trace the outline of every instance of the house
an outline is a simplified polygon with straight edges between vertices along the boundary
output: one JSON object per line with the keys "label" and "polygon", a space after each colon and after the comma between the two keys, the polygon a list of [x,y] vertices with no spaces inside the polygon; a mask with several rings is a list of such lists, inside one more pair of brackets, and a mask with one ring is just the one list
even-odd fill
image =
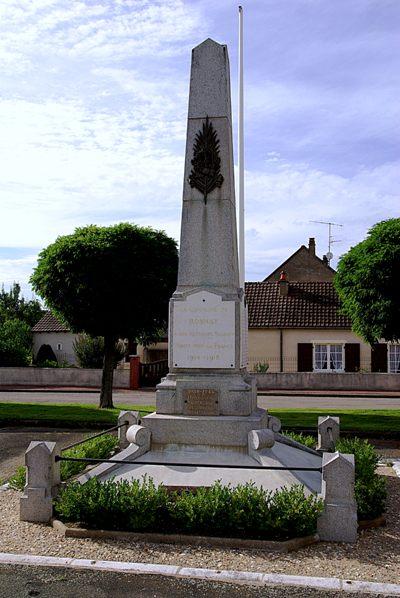
{"label": "house", "polygon": [[73,345],[78,335],[72,332],[48,310],[32,329],[33,337],[33,348],[34,358],[36,358],[38,351],[42,345],[50,345],[59,363],[65,363],[76,366],[77,362]]}
{"label": "house", "polygon": [[326,257],[320,258],[316,255],[316,246],[314,238],[309,238],[308,248],[304,244],[281,264],[269,275],[263,280],[266,282],[278,281],[283,270],[287,275],[289,280],[303,282],[311,281],[332,282],[335,274],[335,269],[331,268]]}
{"label": "house", "polygon": [[341,313],[339,300],[333,284],[335,271],[330,267],[326,259],[319,259],[315,253],[315,240],[311,237],[308,248],[303,245],[262,282],[246,282],[246,296],[248,305],[249,325],[249,368],[255,370],[264,370],[268,367],[268,372],[354,372],[363,371],[400,373],[400,344],[381,342],[371,347],[352,331],[350,320]]}

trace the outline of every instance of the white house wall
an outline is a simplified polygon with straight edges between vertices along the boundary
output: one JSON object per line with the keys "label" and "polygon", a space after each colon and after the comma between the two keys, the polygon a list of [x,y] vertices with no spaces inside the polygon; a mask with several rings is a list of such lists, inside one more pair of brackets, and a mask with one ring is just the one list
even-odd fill
{"label": "white house wall", "polygon": [[[33,335],[33,346],[34,356],[36,356],[40,347],[44,344],[50,345],[54,352],[59,363],[66,362],[72,365],[76,365],[77,362],[73,346],[74,342],[79,335],[69,332],[35,332]],[[58,344],[61,344],[62,348],[58,349]]]}

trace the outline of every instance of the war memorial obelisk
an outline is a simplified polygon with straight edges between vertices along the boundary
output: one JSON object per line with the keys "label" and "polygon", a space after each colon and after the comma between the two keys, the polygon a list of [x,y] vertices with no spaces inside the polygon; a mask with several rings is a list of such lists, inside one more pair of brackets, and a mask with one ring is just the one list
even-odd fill
{"label": "war memorial obelisk", "polygon": [[264,411],[257,410],[255,386],[246,370],[246,348],[247,327],[241,325],[244,311],[244,293],[239,284],[230,87],[228,48],[208,39],[193,50],[189,98],[178,285],[170,303],[169,326],[169,375],[157,388],[156,406],[158,415],[197,416],[196,420],[186,419],[186,429],[195,428],[195,435],[206,443],[215,442],[214,430],[218,428],[218,436],[223,440],[226,421],[232,430],[232,417],[237,417],[235,435],[247,443],[247,433],[251,428],[266,425],[267,417]]}
{"label": "war memorial obelisk", "polygon": [[178,487],[210,485],[217,480],[233,484],[250,481],[271,489],[302,482],[309,491],[319,491],[321,484],[318,472],[266,471],[262,467],[281,466],[320,466],[321,458],[312,451],[293,446],[290,441],[279,434],[280,422],[258,406],[255,380],[246,370],[247,324],[245,317],[244,293],[239,283],[229,67],[227,47],[208,39],[192,50],[192,57],[184,179],[179,269],[177,287],[170,301],[169,326],[169,373],[157,387],[155,412],[143,417],[140,424],[129,427],[127,438],[130,444],[122,455],[129,463],[104,469],[98,478],[133,479],[148,475],[157,483]]}

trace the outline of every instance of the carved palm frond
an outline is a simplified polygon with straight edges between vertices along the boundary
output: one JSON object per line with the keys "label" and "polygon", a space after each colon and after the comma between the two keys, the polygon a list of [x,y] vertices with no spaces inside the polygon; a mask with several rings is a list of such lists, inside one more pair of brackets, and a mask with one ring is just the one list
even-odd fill
{"label": "carved palm frond", "polygon": [[191,160],[192,168],[189,178],[189,183],[191,187],[199,190],[203,194],[205,205],[207,202],[208,194],[212,192],[215,188],[221,187],[224,179],[220,172],[221,162],[219,151],[219,140],[212,124],[207,116],[202,128],[196,135],[193,148],[193,159]]}

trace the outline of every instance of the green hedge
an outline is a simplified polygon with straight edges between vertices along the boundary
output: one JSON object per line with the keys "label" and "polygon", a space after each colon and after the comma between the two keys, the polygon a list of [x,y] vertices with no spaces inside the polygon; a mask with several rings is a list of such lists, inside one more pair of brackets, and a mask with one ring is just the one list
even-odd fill
{"label": "green hedge", "polygon": [[[108,458],[118,445],[118,438],[110,434],[105,435],[89,440],[82,444],[67,450],[62,453],[63,457],[86,458],[94,458],[99,459]],[[88,464],[83,462],[76,462],[60,461],[60,472],[61,480],[64,481],[84,470]],[[26,470],[25,466],[20,466],[14,475],[9,480],[10,488],[21,491],[24,489],[26,477]]]}
{"label": "green hedge", "polygon": [[339,439],[335,447],[338,452],[349,454],[354,454],[355,460],[355,495],[357,503],[358,519],[363,520],[373,519],[379,516],[385,511],[387,494],[386,483],[386,479],[376,473],[379,457],[374,448],[368,441],[355,437],[347,439]]}
{"label": "green hedge", "polygon": [[295,486],[270,493],[251,484],[240,485],[234,488],[216,483],[209,488],[199,488],[195,491],[179,491],[169,492],[162,486],[155,486],[152,480],[144,477],[142,481],[108,481],[101,483],[95,477],[84,484],[71,483],[61,493],[55,502],[55,512],[63,521],[78,522],[87,527],[142,532],[182,533],[213,536],[240,537],[275,540],[281,540],[315,533],[318,515],[322,512],[322,502],[313,495],[305,496],[303,486]]}

